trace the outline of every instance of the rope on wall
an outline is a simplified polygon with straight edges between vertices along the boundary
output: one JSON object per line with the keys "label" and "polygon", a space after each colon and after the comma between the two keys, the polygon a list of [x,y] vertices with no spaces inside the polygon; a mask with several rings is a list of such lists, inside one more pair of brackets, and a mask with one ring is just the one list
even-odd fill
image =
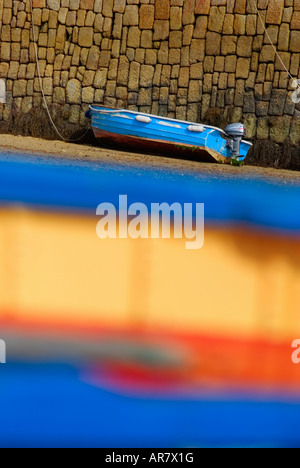
{"label": "rope on wall", "polygon": [[44,104],[50,121],[55,131],[61,140],[68,142],[75,142],[80,140],[90,131],[91,127],[91,124],[88,128],[80,137],[76,139],[72,139],[66,138],[62,135],[55,124],[55,123],[51,115],[50,111],[44,91],[41,74],[40,69],[40,65],[38,55],[38,49],[37,40],[35,32],[35,28],[33,16],[33,0],[30,0],[31,15],[32,21],[32,25],[33,41],[34,45],[36,62],[39,81],[40,86]]}
{"label": "rope on wall", "polygon": [[[54,122],[50,112],[49,108],[44,91],[40,69],[38,54],[38,49],[37,40],[35,32],[35,27],[33,17],[33,0],[30,0],[31,13],[32,19],[32,28],[33,38],[35,53],[38,75],[41,91],[44,103],[49,119],[55,131],[61,140],[71,142],[75,142],[81,140],[89,131],[91,127],[89,127],[81,137],[73,140],[64,137],[60,132]],[[274,50],[276,55],[282,66],[292,81],[292,86],[298,90],[300,90],[300,85],[299,81],[292,76],[281,58],[281,57],[272,41],[268,32],[264,21],[257,6],[257,0],[252,0],[259,19],[260,19],[265,33],[270,43]]]}
{"label": "rope on wall", "polygon": [[[300,89],[300,83],[298,83],[297,77],[296,79],[292,76],[282,60],[280,55],[277,50],[277,49],[273,43],[267,30],[266,25],[257,6],[257,0],[252,0],[255,7],[255,9],[262,24],[265,33],[269,41],[275,52],[275,54],[278,58],[283,68],[291,79],[293,80],[293,82],[292,86],[296,88]],[[270,0],[268,0],[268,5],[269,3]]]}

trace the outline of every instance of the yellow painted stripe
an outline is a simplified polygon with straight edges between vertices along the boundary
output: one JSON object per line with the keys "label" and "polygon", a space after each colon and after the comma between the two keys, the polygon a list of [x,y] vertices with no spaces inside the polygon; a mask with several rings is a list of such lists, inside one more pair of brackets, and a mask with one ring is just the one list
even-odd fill
{"label": "yellow painted stripe", "polygon": [[300,337],[300,322],[298,311],[300,300],[300,243],[231,229],[206,228],[204,247],[198,251],[185,250],[185,240],[99,240],[96,234],[97,218],[55,213],[36,212],[23,209],[5,210],[0,211],[0,320],[7,318],[16,320],[42,323],[69,324],[73,326],[97,326],[123,328],[138,326],[150,331],[167,330],[171,332],[213,334],[235,337],[263,339],[278,341]]}

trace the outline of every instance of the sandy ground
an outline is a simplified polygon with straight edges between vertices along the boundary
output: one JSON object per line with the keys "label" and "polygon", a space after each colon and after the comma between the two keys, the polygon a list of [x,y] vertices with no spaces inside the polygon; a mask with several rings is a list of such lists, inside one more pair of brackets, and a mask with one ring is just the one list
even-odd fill
{"label": "sandy ground", "polygon": [[112,150],[88,145],[81,145],[59,141],[51,141],[29,137],[6,135],[0,135],[0,155],[1,149],[19,152],[25,154],[41,154],[45,157],[67,158],[73,161],[82,161],[87,160],[104,164],[117,165],[127,167],[134,166],[159,170],[163,172],[168,171],[183,173],[191,173],[196,177],[206,175],[217,178],[221,175],[230,178],[248,179],[256,178],[268,180],[282,184],[291,183],[300,184],[300,173],[292,171],[269,168],[263,168],[251,166],[235,167],[229,165],[225,165],[206,163],[177,159],[161,156],[156,156]]}

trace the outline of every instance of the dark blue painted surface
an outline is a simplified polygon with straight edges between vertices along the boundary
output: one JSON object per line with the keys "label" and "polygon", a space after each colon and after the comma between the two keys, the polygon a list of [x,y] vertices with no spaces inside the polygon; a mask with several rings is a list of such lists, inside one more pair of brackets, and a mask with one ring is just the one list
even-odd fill
{"label": "dark blue painted surface", "polygon": [[284,231],[297,235],[300,231],[300,187],[295,185],[272,183],[251,179],[245,180],[222,177],[195,176],[191,174],[182,175],[174,172],[103,165],[86,162],[76,163],[57,161],[50,162],[40,158],[16,156],[1,153],[0,158],[0,203],[5,204],[23,203],[44,208],[70,209],[95,214],[97,205],[103,202],[110,202],[118,206],[118,195],[127,194],[129,203],[142,202],[148,205],[155,202],[205,203],[205,223],[215,222],[223,224],[246,223],[260,227]]}
{"label": "dark blue painted surface", "polygon": [[83,370],[69,365],[49,364],[9,364],[0,366],[0,447],[19,446],[60,446],[139,447],[182,447],[217,446],[300,446],[300,405],[276,402],[269,403],[249,398],[248,401],[229,401],[223,400],[207,401],[177,400],[169,401],[157,398],[132,398],[111,393],[85,383],[81,378]]}

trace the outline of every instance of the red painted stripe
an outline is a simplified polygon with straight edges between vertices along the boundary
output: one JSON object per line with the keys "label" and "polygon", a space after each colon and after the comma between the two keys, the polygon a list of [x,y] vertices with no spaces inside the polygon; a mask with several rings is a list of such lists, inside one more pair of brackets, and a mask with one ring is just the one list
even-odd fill
{"label": "red painted stripe", "polygon": [[[269,342],[258,339],[246,340],[235,337],[213,336],[196,333],[173,333],[168,330],[148,330],[144,327],[130,327],[126,328],[91,326],[81,326],[64,322],[59,324],[49,321],[23,321],[8,319],[14,315],[7,313],[6,318],[0,321],[0,333],[21,332],[24,336],[29,335],[58,337],[65,336],[78,336],[85,340],[93,340],[110,339],[124,341],[142,346],[144,345],[151,346],[155,349],[162,349],[173,350],[178,354],[182,353],[184,363],[182,367],[172,370],[165,366],[163,369],[168,379],[193,383],[208,384],[212,386],[233,384],[245,386],[258,385],[265,388],[271,388],[275,386],[289,388],[300,392],[300,366],[293,365],[291,358],[293,350],[290,342],[280,343]],[[162,378],[161,369],[150,367],[143,363],[131,362],[127,363],[109,362],[110,370],[118,369],[117,373],[131,375],[130,380],[148,375],[147,380],[151,379]]]}

